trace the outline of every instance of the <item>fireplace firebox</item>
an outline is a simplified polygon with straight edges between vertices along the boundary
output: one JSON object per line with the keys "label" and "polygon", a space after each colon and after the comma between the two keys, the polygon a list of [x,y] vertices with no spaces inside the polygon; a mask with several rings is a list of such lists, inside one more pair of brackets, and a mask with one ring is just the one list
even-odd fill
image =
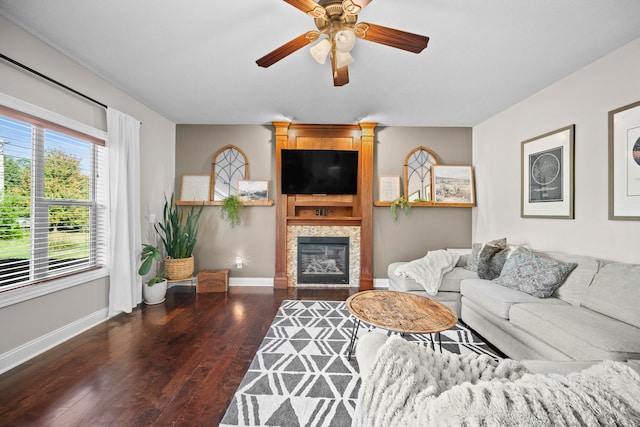
{"label": "fireplace firebox", "polygon": [[298,237],[298,257],[297,280],[298,284],[349,284],[349,237]]}

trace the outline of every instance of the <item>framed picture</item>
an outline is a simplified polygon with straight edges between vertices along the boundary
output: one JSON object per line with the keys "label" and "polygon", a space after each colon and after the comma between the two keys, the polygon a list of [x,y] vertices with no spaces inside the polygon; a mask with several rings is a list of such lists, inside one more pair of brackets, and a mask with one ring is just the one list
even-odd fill
{"label": "framed picture", "polygon": [[609,220],[640,220],[640,101],[609,112]]}
{"label": "framed picture", "polygon": [[440,205],[467,206],[471,207],[475,205],[475,198],[473,168],[471,165],[449,165],[433,164],[431,168],[433,199],[435,203]]}
{"label": "framed picture", "polygon": [[379,175],[378,180],[378,200],[385,202],[390,202],[395,200],[400,197],[400,175]]}
{"label": "framed picture", "polygon": [[574,219],[574,135],[575,125],[571,125],[522,142],[521,147],[521,218],[543,218]]}
{"label": "framed picture", "polygon": [[210,174],[183,174],[181,180],[180,201],[207,201],[211,200],[210,187]]}
{"label": "framed picture", "polygon": [[263,202],[268,200],[268,193],[269,181],[261,181],[239,180],[238,183],[238,195],[241,201],[246,202],[255,202],[253,201]]}

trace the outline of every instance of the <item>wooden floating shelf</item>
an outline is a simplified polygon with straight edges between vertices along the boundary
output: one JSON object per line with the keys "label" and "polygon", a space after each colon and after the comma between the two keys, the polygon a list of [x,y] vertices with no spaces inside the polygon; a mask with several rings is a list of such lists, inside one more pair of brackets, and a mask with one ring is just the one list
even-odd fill
{"label": "wooden floating shelf", "polygon": [[351,207],[355,204],[351,201],[324,201],[320,200],[310,201],[300,201],[298,200],[293,204],[297,207]]}
{"label": "wooden floating shelf", "polygon": [[[204,206],[220,206],[224,203],[221,201],[175,201],[176,206],[199,206],[204,204]],[[270,206],[274,205],[274,200],[268,200],[266,201],[248,201],[242,202],[242,206]]]}
{"label": "wooden floating shelf", "polygon": [[[453,207],[457,208],[464,207],[474,207],[475,205],[468,204],[464,203],[448,203],[422,202],[410,202],[410,207],[431,207],[442,208]],[[390,207],[393,202],[383,201],[375,201],[373,206],[380,207]]]}
{"label": "wooden floating shelf", "polygon": [[336,225],[359,225],[363,219],[360,217],[338,217],[324,216],[320,217],[310,216],[296,216],[294,217],[287,217],[286,220],[287,225],[308,225],[313,224]]}

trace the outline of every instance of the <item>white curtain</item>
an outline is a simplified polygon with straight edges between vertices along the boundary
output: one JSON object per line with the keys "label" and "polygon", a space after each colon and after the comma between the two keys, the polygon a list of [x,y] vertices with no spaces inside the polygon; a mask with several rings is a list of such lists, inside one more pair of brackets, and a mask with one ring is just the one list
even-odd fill
{"label": "white curtain", "polygon": [[107,112],[109,162],[109,172],[110,224],[109,228],[110,254],[110,276],[109,317],[122,312],[130,313],[142,300],[142,279],[137,273],[138,260],[141,248],[140,203],[140,122],[133,117],[109,107]]}

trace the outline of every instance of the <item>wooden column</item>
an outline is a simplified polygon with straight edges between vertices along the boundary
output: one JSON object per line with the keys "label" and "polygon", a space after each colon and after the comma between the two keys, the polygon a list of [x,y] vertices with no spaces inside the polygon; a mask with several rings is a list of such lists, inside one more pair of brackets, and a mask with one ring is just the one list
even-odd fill
{"label": "wooden column", "polygon": [[285,289],[288,287],[287,268],[287,244],[286,240],[287,234],[287,196],[282,194],[280,185],[281,181],[280,173],[281,155],[281,149],[287,147],[288,139],[288,130],[291,122],[273,122],[275,129],[276,153],[276,179],[275,192],[276,214],[276,240],[274,289]]}
{"label": "wooden column", "polygon": [[361,149],[360,154],[362,161],[361,165],[362,169],[361,173],[362,183],[360,198],[361,202],[361,260],[360,283],[360,291],[373,289],[373,205],[374,157],[375,136],[374,131],[377,123],[367,122],[361,122],[360,126],[362,130],[361,137]]}

